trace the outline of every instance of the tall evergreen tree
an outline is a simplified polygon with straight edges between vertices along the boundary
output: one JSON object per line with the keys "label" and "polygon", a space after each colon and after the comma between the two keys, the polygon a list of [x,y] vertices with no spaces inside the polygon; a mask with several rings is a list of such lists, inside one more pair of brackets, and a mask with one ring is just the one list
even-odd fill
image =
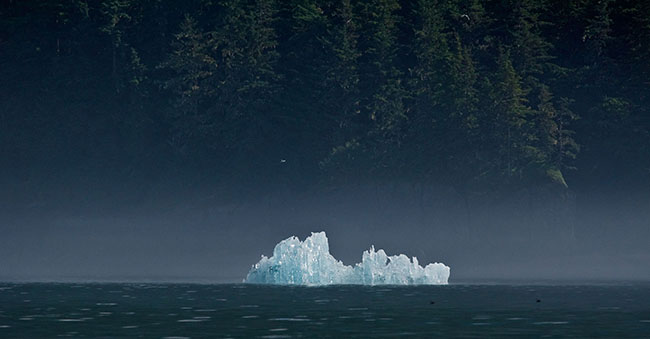
{"label": "tall evergreen tree", "polygon": [[159,67],[171,72],[168,78],[162,83],[164,88],[170,91],[173,95],[173,107],[170,111],[168,118],[172,127],[172,137],[171,142],[184,154],[199,145],[209,133],[208,129],[211,123],[211,118],[205,109],[213,104],[215,91],[213,78],[217,76],[219,64],[211,49],[214,42],[213,34],[204,32],[199,28],[195,19],[191,15],[186,15],[179,28],[180,32],[175,35],[172,44],[172,51],[167,58]]}
{"label": "tall evergreen tree", "polygon": [[396,154],[395,149],[400,146],[403,125],[406,118],[404,103],[405,92],[403,81],[403,74],[398,65],[397,60],[398,43],[396,33],[396,24],[399,19],[396,11],[401,7],[396,0],[375,0],[359,4],[359,11],[362,22],[359,46],[362,52],[360,59],[360,89],[362,114],[368,119],[368,136],[365,140],[370,152],[375,156],[373,167],[378,170],[393,168],[397,165],[391,155]]}
{"label": "tall evergreen tree", "polygon": [[523,172],[530,161],[531,150],[529,146],[530,137],[527,133],[526,126],[532,110],[527,106],[526,92],[522,85],[522,79],[515,70],[508,50],[501,49],[497,62],[498,69],[490,95],[490,101],[494,104],[491,108],[493,117],[495,145],[498,145],[498,156],[497,169],[499,174],[510,180],[523,177]]}
{"label": "tall evergreen tree", "polygon": [[130,1],[126,0],[106,0],[101,3],[101,12],[105,22],[101,27],[101,31],[107,34],[110,38],[111,58],[111,75],[114,85],[114,90],[119,93],[123,85],[121,81],[121,59],[129,50],[128,45],[123,38],[128,22],[132,19],[129,13]]}
{"label": "tall evergreen tree", "polygon": [[329,21],[328,34],[329,38],[327,46],[333,53],[334,57],[327,71],[326,87],[331,89],[325,93],[327,101],[326,106],[334,121],[335,130],[332,136],[333,145],[340,146],[359,134],[359,116],[360,112],[359,91],[359,58],[361,54],[358,49],[359,29],[359,19],[355,16],[353,6],[350,0],[342,0],[333,4],[334,9]]}
{"label": "tall evergreen tree", "polygon": [[247,156],[267,156],[268,152],[263,151],[269,140],[278,134],[268,129],[273,126],[272,106],[274,96],[277,92],[278,78],[275,69],[278,57],[275,24],[277,10],[275,0],[256,0],[250,3],[239,0],[229,0],[222,3],[225,11],[224,22],[217,28],[215,50],[222,66],[213,84],[218,91],[216,104],[209,108],[211,115],[217,117],[219,123],[215,125],[217,132],[223,139],[219,147],[225,147],[229,155],[238,158]]}

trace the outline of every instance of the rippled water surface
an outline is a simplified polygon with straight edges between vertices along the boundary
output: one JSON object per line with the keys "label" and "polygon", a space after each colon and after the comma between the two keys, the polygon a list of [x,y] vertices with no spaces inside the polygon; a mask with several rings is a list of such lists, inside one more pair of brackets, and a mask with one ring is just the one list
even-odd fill
{"label": "rippled water surface", "polygon": [[135,336],[151,338],[249,337],[272,338],[307,337],[388,337],[403,336],[426,337],[444,336],[463,337],[567,337],[613,337],[650,338],[650,285],[640,284],[578,286],[468,285],[405,287],[380,287],[340,286],[313,288],[245,285],[149,284],[18,284],[0,283],[0,338],[102,337],[106,338]]}

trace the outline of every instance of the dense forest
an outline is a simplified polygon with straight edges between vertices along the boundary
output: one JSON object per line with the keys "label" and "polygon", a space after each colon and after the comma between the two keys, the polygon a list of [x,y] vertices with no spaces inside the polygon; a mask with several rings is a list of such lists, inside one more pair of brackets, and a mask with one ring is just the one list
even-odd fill
{"label": "dense forest", "polygon": [[69,0],[31,1],[9,0],[0,4],[0,181],[4,209],[48,203],[72,203],[123,193],[140,199],[178,190],[213,192],[223,199],[234,199],[281,190],[295,192],[392,182],[451,187],[460,197],[488,196],[494,199],[532,187],[546,187],[558,193],[575,192],[578,196],[601,192],[647,193],[650,180],[650,2],[628,0],[524,1],[458,0],[199,0],[177,1],[147,0]]}

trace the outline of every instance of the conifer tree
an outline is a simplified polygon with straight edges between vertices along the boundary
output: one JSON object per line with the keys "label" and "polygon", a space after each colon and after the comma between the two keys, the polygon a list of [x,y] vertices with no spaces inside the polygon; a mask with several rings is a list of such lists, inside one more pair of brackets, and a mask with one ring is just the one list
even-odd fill
{"label": "conifer tree", "polygon": [[403,74],[396,64],[396,54],[399,49],[396,34],[396,25],[399,19],[397,13],[400,6],[396,0],[375,0],[359,4],[360,18],[363,22],[359,43],[362,53],[361,57],[360,78],[361,112],[366,116],[368,127],[368,136],[366,140],[370,151],[375,157],[373,166],[375,169],[390,168],[394,160],[391,156],[398,153],[394,149],[400,146],[403,125],[406,118],[403,100],[405,96],[403,80]]}
{"label": "conifer tree", "polygon": [[239,0],[227,0],[222,5],[225,10],[224,22],[216,30],[216,41],[213,47],[222,66],[218,75],[214,80],[213,87],[217,89],[217,103],[209,108],[210,114],[218,118],[217,133],[223,140],[223,144],[218,146],[229,148],[228,152],[237,156],[243,156],[245,152],[260,151],[260,147],[265,145],[265,138],[272,135],[264,130],[272,125],[270,105],[277,90],[278,78],[275,68],[278,59],[276,34],[274,24],[277,11],[275,0],[256,0],[250,3]]}
{"label": "conifer tree", "polygon": [[173,94],[173,109],[169,111],[168,118],[172,127],[172,143],[183,152],[188,152],[187,148],[197,144],[208,134],[207,127],[210,123],[210,118],[206,111],[206,107],[212,105],[215,93],[214,78],[217,74],[219,63],[211,51],[211,47],[214,43],[212,35],[200,29],[195,19],[191,15],[186,15],[179,28],[179,33],[175,34],[172,43],[172,51],[167,58],[159,67],[172,73],[161,85]]}
{"label": "conifer tree", "polygon": [[491,98],[493,116],[496,134],[493,135],[498,151],[498,157],[497,168],[500,174],[510,181],[512,177],[522,178],[523,171],[530,160],[530,154],[532,150],[529,146],[530,137],[527,133],[526,125],[530,116],[530,108],[526,106],[526,93],[522,86],[522,80],[514,68],[508,50],[501,49],[497,62],[498,70],[492,87]]}
{"label": "conifer tree", "polygon": [[359,116],[360,112],[359,91],[359,58],[361,54],[357,47],[359,36],[358,32],[359,20],[354,13],[352,4],[350,0],[342,0],[335,3],[333,12],[329,21],[327,47],[332,53],[334,57],[327,71],[326,87],[331,89],[325,93],[327,101],[326,108],[333,117],[335,129],[332,141],[334,145],[341,146],[359,134]]}
{"label": "conifer tree", "polygon": [[128,12],[130,5],[129,0],[106,0],[101,3],[101,12],[105,21],[100,30],[110,37],[111,55],[111,75],[114,85],[114,89],[118,94],[121,90],[123,85],[121,81],[121,59],[128,49],[128,44],[124,41],[123,37],[125,33],[127,23],[132,19]]}

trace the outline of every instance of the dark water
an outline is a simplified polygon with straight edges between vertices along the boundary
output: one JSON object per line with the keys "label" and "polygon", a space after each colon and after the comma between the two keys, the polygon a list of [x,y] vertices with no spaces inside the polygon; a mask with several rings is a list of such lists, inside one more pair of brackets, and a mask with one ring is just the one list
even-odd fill
{"label": "dark water", "polygon": [[341,286],[317,288],[243,285],[153,284],[18,284],[0,283],[0,338],[105,337],[141,337],[152,338],[175,337],[253,337],[272,338],[305,337],[432,337],[441,336],[464,337],[573,337],[650,338],[650,285],[645,284],[540,286],[509,285],[462,285],[407,287],[375,287]]}

